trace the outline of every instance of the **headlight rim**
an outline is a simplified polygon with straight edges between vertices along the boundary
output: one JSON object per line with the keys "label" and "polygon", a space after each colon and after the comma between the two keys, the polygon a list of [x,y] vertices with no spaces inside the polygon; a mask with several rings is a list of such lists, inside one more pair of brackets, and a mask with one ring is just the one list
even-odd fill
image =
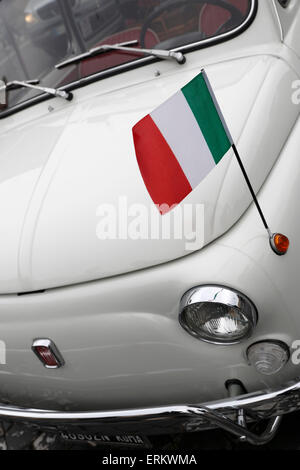
{"label": "headlight rim", "polygon": [[[246,295],[234,288],[218,284],[202,284],[194,287],[185,292],[181,298],[179,310],[179,322],[184,330],[197,339],[211,344],[227,346],[238,344],[250,338],[258,322],[259,317],[257,308],[253,301]],[[199,299],[204,303],[213,303],[220,304],[241,309],[241,307],[246,308],[246,312],[242,310],[243,314],[247,317],[250,326],[247,332],[240,338],[234,340],[230,339],[227,341],[216,337],[211,339],[207,334],[202,336],[187,324],[184,318],[184,310],[190,305],[200,303]],[[219,299],[216,299],[216,295],[218,295]],[[221,298],[224,301],[220,302]],[[230,297],[231,302],[228,301]]]}

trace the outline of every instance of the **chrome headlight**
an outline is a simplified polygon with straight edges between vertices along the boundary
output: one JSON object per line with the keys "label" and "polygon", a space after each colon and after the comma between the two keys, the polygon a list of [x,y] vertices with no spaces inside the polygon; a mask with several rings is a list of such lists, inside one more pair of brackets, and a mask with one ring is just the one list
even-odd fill
{"label": "chrome headlight", "polygon": [[252,302],[244,295],[232,289],[220,286],[207,285],[193,288],[186,292],[181,300],[179,320],[181,325],[185,329],[192,335],[202,340],[216,344],[232,344],[237,343],[250,336],[257,323],[258,316],[256,308]]}

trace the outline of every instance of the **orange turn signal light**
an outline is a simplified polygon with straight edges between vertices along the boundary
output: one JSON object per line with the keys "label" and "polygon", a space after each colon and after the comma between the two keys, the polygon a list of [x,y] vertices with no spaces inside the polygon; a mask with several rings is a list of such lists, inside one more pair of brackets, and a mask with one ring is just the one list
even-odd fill
{"label": "orange turn signal light", "polygon": [[289,239],[285,235],[278,233],[274,233],[276,234],[273,234],[270,240],[271,246],[274,252],[279,255],[283,255],[288,251],[289,245]]}

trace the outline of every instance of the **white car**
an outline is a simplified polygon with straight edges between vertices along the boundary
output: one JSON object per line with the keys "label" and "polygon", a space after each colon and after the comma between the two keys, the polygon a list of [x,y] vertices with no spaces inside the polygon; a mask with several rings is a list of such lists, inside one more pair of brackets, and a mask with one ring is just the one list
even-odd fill
{"label": "white car", "polygon": [[[131,47],[153,48],[152,53],[104,50],[73,58],[57,55],[57,67],[50,70],[44,60],[38,77],[30,75],[30,64],[21,52],[31,41],[24,37],[15,60],[25,61],[17,77],[11,70],[2,87],[2,110],[0,116],[0,326],[0,379],[1,395],[0,418],[32,424],[60,433],[64,439],[144,443],[153,435],[196,431],[217,427],[253,444],[264,444],[274,437],[282,415],[300,408],[299,350],[300,340],[299,294],[300,236],[299,211],[300,81],[300,5],[298,1],[258,0],[178,0],[139,2],[116,2],[124,19],[124,29],[102,41],[107,44],[124,43]],[[285,234],[291,243],[284,257],[274,253],[241,171],[231,151],[171,213],[185,235],[178,237],[160,232],[159,225],[164,216],[158,214],[142,178],[136,158],[132,130],[135,124],[196,76],[204,66],[271,231]],[[152,215],[150,232],[138,231],[137,214],[140,208]],[[185,207],[199,208],[202,224],[194,226],[193,212],[182,213]],[[10,2],[0,2],[0,17],[10,8]],[[158,57],[160,50],[172,50],[164,61]],[[259,431],[253,431],[252,422],[261,422]],[[27,86],[37,87],[29,99]],[[36,64],[43,49],[36,50]],[[116,227],[104,228],[114,220]],[[38,78],[39,84],[25,81]],[[73,18],[65,28],[72,29]],[[12,37],[6,37],[13,49]]]}

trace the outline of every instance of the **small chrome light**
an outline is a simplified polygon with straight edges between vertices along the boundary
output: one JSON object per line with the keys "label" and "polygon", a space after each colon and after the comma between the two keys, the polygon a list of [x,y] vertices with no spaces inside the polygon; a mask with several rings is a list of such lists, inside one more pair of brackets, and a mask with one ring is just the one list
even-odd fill
{"label": "small chrome light", "polygon": [[244,295],[232,289],[220,286],[210,285],[196,287],[185,293],[181,300],[179,320],[181,325],[185,329],[192,335],[201,340],[216,344],[235,344],[250,336],[257,323],[258,316],[256,308],[252,302]]}
{"label": "small chrome light", "polygon": [[46,368],[53,369],[58,368],[64,365],[64,360],[61,354],[55,344],[51,340],[47,339],[37,339],[33,341],[32,348],[33,351],[42,363]]}
{"label": "small chrome light", "polygon": [[249,363],[260,373],[266,375],[271,375],[276,373],[280,371],[288,361],[290,355],[288,346],[284,343],[280,341],[272,340],[266,340],[264,341],[258,342],[251,345],[247,350],[247,355]]}

